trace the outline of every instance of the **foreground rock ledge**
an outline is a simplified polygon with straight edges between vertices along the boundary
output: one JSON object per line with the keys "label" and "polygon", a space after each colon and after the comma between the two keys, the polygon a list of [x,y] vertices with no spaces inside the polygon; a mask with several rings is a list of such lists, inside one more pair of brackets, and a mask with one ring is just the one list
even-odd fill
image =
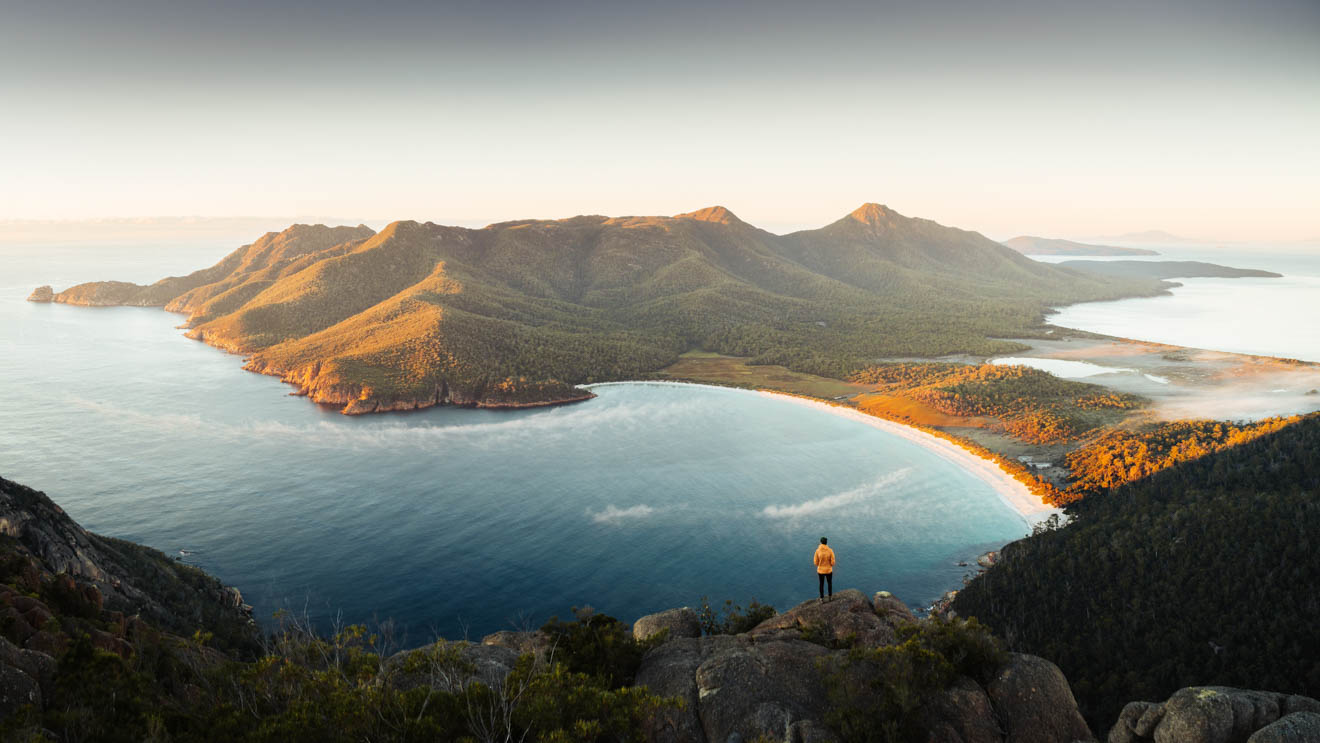
{"label": "foreground rock ledge", "polygon": [[1312,743],[1320,740],[1320,701],[1304,696],[1217,686],[1181,688],[1163,703],[1131,702],[1125,706],[1107,738],[1108,743]]}
{"label": "foreground rock ledge", "polygon": [[[673,637],[645,655],[635,683],[663,696],[684,699],[684,708],[667,710],[653,722],[647,739],[656,743],[720,743],[762,739],[800,743],[819,743],[839,739],[824,723],[829,707],[823,668],[846,658],[850,647],[879,647],[897,643],[897,627],[916,620],[907,608],[885,591],[869,598],[854,588],[837,593],[831,601],[809,600],[737,636]],[[987,689],[964,676],[930,704],[927,726],[934,741],[973,743],[1042,743],[1094,739],[1080,715],[1067,681],[1055,665],[1035,656],[1012,654]],[[644,634],[672,620],[678,627],[683,610],[672,610],[638,620]]]}

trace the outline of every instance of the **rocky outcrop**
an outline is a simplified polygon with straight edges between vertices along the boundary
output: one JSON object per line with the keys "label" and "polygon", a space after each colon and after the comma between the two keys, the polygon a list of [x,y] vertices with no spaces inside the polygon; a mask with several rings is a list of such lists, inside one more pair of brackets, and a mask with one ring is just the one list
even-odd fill
{"label": "rocky outcrop", "polygon": [[28,297],[26,301],[41,303],[49,303],[53,301],[54,297],[54,293],[52,287],[48,285],[44,285],[36,288]]}
{"label": "rocky outcrop", "polygon": [[895,627],[904,623],[916,621],[916,617],[907,605],[888,591],[879,591],[874,595],[872,603],[874,612],[880,617]]}
{"label": "rocky outcrop", "polygon": [[961,677],[949,688],[929,704],[923,714],[924,722],[931,743],[1004,743],[1005,732],[1000,723],[995,708],[985,690],[972,679]]}
{"label": "rocky outcrop", "polygon": [[1034,656],[1012,653],[1009,661],[988,685],[986,691],[1004,726],[1007,740],[1017,743],[1054,743],[1058,741],[1089,740],[1093,737],[1080,713],[1068,682],[1057,666],[1047,660]]}
{"label": "rocky outcrop", "polygon": [[[853,687],[868,688],[875,670],[865,664],[849,663],[851,651],[896,644],[898,626],[918,621],[907,607],[886,591],[868,599],[860,591],[848,590],[836,594],[833,601],[811,600],[766,621],[744,634],[674,638],[651,650],[643,660],[634,682],[662,696],[681,699],[681,706],[664,710],[652,721],[646,738],[654,743],[721,743],[732,740],[766,740],[790,743],[835,741],[840,739],[826,724],[831,708],[827,676],[844,673]],[[1035,656],[1012,655],[986,688],[963,676],[921,708],[921,723],[931,743],[989,743],[1092,740],[1062,673],[1051,663]]]}
{"label": "rocky outcrop", "polygon": [[764,736],[774,740],[836,740],[822,724],[828,705],[823,677],[816,662],[832,652],[818,645],[800,640],[758,640],[749,635],[675,639],[647,653],[635,682],[662,696],[677,697],[685,701],[681,708],[665,710],[654,723],[647,738],[658,743],[682,743],[690,741],[725,741],[736,735],[748,741]]}
{"label": "rocky outcrop", "polygon": [[1320,740],[1320,712],[1295,712],[1285,716],[1253,733],[1246,743],[1313,743]]}
{"label": "rocky outcrop", "polygon": [[639,641],[648,640],[666,631],[666,639],[697,638],[703,633],[696,612],[689,607],[683,607],[641,617],[633,624],[633,638]]}
{"label": "rocky outcrop", "polygon": [[520,654],[529,653],[542,657],[553,649],[553,641],[548,634],[540,630],[530,631],[509,631],[505,630],[490,634],[482,638],[481,645],[509,648]]}
{"label": "rocky outcrop", "polygon": [[846,589],[825,600],[808,601],[767,620],[747,633],[753,637],[764,640],[804,639],[836,647],[851,647],[856,646],[875,647],[892,644],[896,641],[895,624],[912,615],[886,614],[883,618],[878,614],[872,601],[856,589]]}
{"label": "rocky outcrop", "polygon": [[512,648],[488,644],[450,643],[443,640],[426,647],[396,653],[383,661],[386,677],[393,686],[404,691],[421,687],[428,687],[447,692],[456,692],[474,683],[480,683],[490,688],[499,688],[518,661],[521,652]]}
{"label": "rocky outcrop", "polygon": [[[1320,740],[1320,701],[1305,696],[1213,686],[1182,688],[1163,703],[1138,701],[1127,704],[1107,736],[1110,743],[1265,743],[1269,741]],[[1316,737],[1278,737],[1304,734],[1309,729]]]}
{"label": "rocky outcrop", "polygon": [[[295,387],[294,395],[307,397],[317,404],[339,407],[344,415],[361,415],[383,412],[411,411],[440,406],[510,409],[534,408],[585,401],[595,398],[595,394],[586,389],[555,381],[523,382],[513,388],[507,383],[468,385],[454,384],[441,380],[423,393],[407,395],[388,394],[349,380],[337,363],[318,361],[290,370],[272,363],[259,353],[247,359],[244,369],[266,375],[279,377],[282,381]],[[187,336],[234,353],[243,353],[249,349],[206,333],[205,329],[192,329]]]}
{"label": "rocky outcrop", "polygon": [[[235,642],[253,634],[253,621],[237,590],[227,587],[199,570],[170,559],[155,550],[121,540],[99,536],[83,529],[44,494],[0,477],[0,534],[14,541],[8,545],[44,573],[63,576],[69,587],[65,591],[82,593],[84,602],[128,616],[139,615],[165,630],[190,635],[200,627],[209,628]],[[43,621],[39,616],[23,620],[36,631],[41,629]]]}

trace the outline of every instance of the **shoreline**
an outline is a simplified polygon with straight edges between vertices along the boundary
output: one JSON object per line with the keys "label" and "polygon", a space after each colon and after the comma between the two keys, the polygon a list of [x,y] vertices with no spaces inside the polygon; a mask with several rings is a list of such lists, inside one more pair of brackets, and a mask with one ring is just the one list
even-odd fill
{"label": "shoreline", "polygon": [[1055,514],[1063,515],[1063,510],[1044,503],[1025,486],[992,460],[978,455],[947,439],[936,436],[915,427],[873,416],[856,409],[830,403],[826,401],[760,389],[755,392],[760,395],[815,408],[877,428],[921,446],[958,466],[989,485],[1003,502],[1019,514],[1027,524],[1033,526]]}
{"label": "shoreline", "polygon": [[640,384],[701,387],[705,388],[739,390],[815,408],[827,413],[860,422],[912,442],[934,453],[988,484],[1004,504],[1014,510],[1030,527],[1056,514],[1063,515],[1063,509],[1048,505],[993,460],[979,455],[950,440],[931,434],[916,427],[867,414],[850,406],[837,404],[824,400],[759,388],[749,388],[681,381],[657,380],[638,380],[599,383],[583,386],[588,388]]}

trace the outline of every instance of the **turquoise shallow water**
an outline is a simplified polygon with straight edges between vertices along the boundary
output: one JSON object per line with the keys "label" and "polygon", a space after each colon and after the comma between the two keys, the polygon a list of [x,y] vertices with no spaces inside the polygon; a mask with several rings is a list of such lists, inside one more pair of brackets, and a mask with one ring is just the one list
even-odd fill
{"label": "turquoise shallow water", "polygon": [[206,246],[172,252],[111,245],[102,249],[8,250],[0,296],[0,474],[47,492],[89,529],[145,543],[200,565],[241,589],[263,619],[282,607],[307,610],[320,621],[340,611],[346,621],[394,618],[412,640],[482,634],[589,604],[625,619],[700,599],[760,599],[784,608],[815,594],[811,554],[820,535],[828,535],[839,556],[838,586],[890,590],[915,605],[959,585],[964,560],[1026,533],[1028,525],[981,481],[929,451],[872,427],[792,403],[737,390],[650,384],[601,386],[597,400],[558,408],[513,412],[452,409],[352,418],[314,406],[274,379],[244,372],[239,359],[180,336],[179,316],[148,308],[83,308],[22,302],[34,285],[111,277],[142,281],[211,262],[224,248]]}

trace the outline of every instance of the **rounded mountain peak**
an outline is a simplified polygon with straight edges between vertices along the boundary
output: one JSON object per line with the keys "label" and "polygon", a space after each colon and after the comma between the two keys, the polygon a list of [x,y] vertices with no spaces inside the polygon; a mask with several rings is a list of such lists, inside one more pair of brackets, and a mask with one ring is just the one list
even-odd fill
{"label": "rounded mountain peak", "polygon": [[691,212],[675,215],[675,218],[687,218],[702,221],[726,224],[743,224],[741,220],[729,210],[726,207],[715,205]]}
{"label": "rounded mountain peak", "polygon": [[867,202],[849,214],[849,218],[862,223],[874,226],[891,223],[900,215],[884,205]]}

